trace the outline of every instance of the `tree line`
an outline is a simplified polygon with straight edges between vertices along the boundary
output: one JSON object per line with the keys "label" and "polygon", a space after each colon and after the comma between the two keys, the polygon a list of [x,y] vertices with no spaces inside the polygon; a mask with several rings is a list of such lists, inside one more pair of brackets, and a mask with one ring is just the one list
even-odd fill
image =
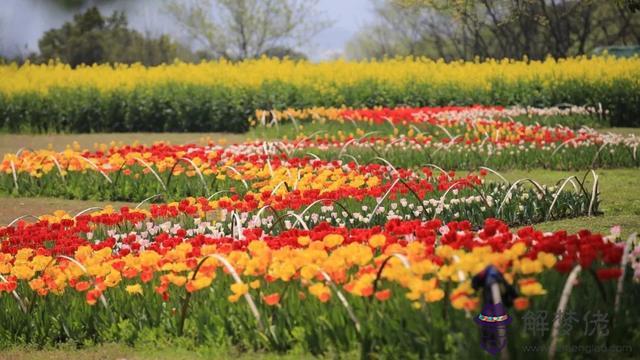
{"label": "tree line", "polygon": [[43,63],[54,59],[75,66],[82,64],[105,63],[140,63],[151,66],[178,60],[190,62],[223,58],[231,60],[240,60],[264,56],[295,59],[306,59],[306,55],[296,49],[330,24],[316,10],[317,0],[198,0],[186,1],[168,0],[163,2],[163,9],[184,31],[191,43],[183,44],[166,34],[155,37],[148,34],[143,34],[129,27],[126,14],[117,10],[110,15],[102,14],[97,6],[110,0],[52,0],[71,10],[89,4],[95,5],[73,16],[73,20],[46,32],[38,42],[39,53],[33,53],[22,59],[4,59],[10,61],[15,60],[19,62],[27,60],[33,63]]}
{"label": "tree line", "polygon": [[452,60],[457,59],[516,58],[543,59],[548,56],[559,58],[588,54],[597,48],[614,45],[640,45],[640,1],[635,0],[419,0],[373,0],[375,20],[360,31],[348,44],[347,51],[354,58],[378,58],[400,56],[423,56],[436,59]]}
{"label": "tree line", "polygon": [[[550,56],[561,58],[592,53],[597,47],[640,44],[640,0],[372,0],[374,20],[363,27],[347,44],[344,55],[353,59],[378,59],[401,56],[418,56],[449,61],[459,59],[469,60],[490,58],[541,59]],[[164,0],[163,9],[190,40],[184,45],[169,35],[152,36],[130,29],[125,12],[116,11],[109,15],[102,14],[96,6],[111,0],[51,0],[71,9],[94,4],[60,27],[47,31],[39,41],[39,53],[29,55],[28,61],[39,63],[55,59],[72,65],[99,63],[141,63],[145,65],[156,65],[177,60],[190,62],[220,58],[239,60],[264,56],[297,59],[307,59],[298,49],[332,23],[317,10],[318,0]]]}

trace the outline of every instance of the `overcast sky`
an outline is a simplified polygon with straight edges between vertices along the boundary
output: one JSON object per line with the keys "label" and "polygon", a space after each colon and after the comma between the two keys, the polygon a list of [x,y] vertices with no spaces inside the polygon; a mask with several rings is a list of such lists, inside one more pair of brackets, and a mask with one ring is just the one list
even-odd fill
{"label": "overcast sky", "polygon": [[[52,5],[48,0],[0,0],[0,53],[9,55],[24,54],[38,50],[37,41],[47,29],[61,26],[65,21],[69,21],[74,15],[68,11]],[[323,11],[326,17],[334,21],[333,25],[316,36],[306,48],[300,49],[313,59],[318,60],[330,58],[342,53],[347,42],[355,33],[359,27],[370,21],[372,16],[370,0],[319,0],[319,11]],[[172,33],[175,38],[176,27],[167,16],[162,14],[160,7],[160,0],[116,0],[107,6],[101,6],[103,12],[109,13],[115,10],[126,10],[132,27],[143,32],[150,32],[154,34],[165,33]]]}

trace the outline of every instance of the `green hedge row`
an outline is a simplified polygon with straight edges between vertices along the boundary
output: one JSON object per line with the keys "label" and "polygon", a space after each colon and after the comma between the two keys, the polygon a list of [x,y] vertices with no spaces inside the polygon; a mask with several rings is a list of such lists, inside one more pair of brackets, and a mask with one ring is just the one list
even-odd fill
{"label": "green hedge row", "polygon": [[210,86],[174,83],[151,87],[141,86],[133,89],[101,92],[93,88],[53,88],[47,94],[33,93],[21,93],[13,95],[0,95],[0,129],[11,132],[67,132],[71,133],[156,131],[179,132],[213,131],[220,132],[246,132],[249,128],[249,118],[254,116],[256,109],[284,109],[289,107],[300,108],[314,106],[348,106],[352,107],[466,105],[470,104],[552,106],[562,103],[595,106],[599,104],[609,111],[608,120],[612,126],[640,127],[640,82],[630,79],[619,79],[608,83],[591,84],[572,81],[560,82],[550,87],[530,82],[508,83],[497,80],[493,82],[490,90],[466,89],[456,85],[432,87],[427,80],[413,83],[400,88],[376,80],[334,87],[331,91],[322,92],[315,87],[300,87],[284,82],[266,82],[256,88],[244,88],[232,85]]}

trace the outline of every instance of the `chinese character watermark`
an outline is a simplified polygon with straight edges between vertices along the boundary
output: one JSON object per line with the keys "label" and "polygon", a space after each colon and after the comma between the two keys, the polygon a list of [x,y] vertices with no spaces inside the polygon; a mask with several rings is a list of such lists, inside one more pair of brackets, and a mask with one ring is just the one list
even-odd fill
{"label": "chinese character watermark", "polygon": [[524,331],[534,336],[544,336],[550,331],[551,325],[556,321],[560,321],[559,334],[564,336],[568,335],[582,323],[583,333],[586,336],[607,336],[609,333],[609,314],[598,310],[594,311],[589,310],[580,317],[576,311],[570,310],[554,314],[550,316],[549,312],[544,310],[527,310],[522,318],[524,322]]}

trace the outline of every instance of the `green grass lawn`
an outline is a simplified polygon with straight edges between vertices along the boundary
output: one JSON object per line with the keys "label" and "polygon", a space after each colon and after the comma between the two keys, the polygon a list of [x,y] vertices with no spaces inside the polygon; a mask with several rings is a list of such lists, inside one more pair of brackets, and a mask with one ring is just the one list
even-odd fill
{"label": "green grass lawn", "polygon": [[38,134],[34,135],[22,134],[14,134],[0,133],[0,154],[10,153],[14,153],[19,149],[24,147],[33,149],[34,150],[47,148],[50,144],[54,150],[61,151],[67,146],[77,141],[82,149],[87,149],[92,150],[95,143],[102,143],[109,144],[112,140],[117,143],[130,144],[136,141],[142,144],[150,145],[157,141],[162,141],[177,144],[186,144],[190,143],[203,145],[208,143],[209,139],[219,143],[235,143],[244,141],[247,137],[243,134],[213,133],[105,133],[83,134]]}
{"label": "green grass lawn", "polygon": [[[596,171],[599,177],[601,205],[604,215],[595,217],[585,217],[548,222],[536,225],[536,228],[546,231],[562,229],[573,232],[586,228],[598,232],[607,233],[612,226],[621,224],[624,236],[633,232],[640,232],[640,169],[604,169]],[[515,170],[502,173],[508,180],[513,181],[525,177],[530,177],[540,182],[549,184],[572,175],[582,178],[585,172],[577,173],[571,172],[542,170],[522,171]]]}

